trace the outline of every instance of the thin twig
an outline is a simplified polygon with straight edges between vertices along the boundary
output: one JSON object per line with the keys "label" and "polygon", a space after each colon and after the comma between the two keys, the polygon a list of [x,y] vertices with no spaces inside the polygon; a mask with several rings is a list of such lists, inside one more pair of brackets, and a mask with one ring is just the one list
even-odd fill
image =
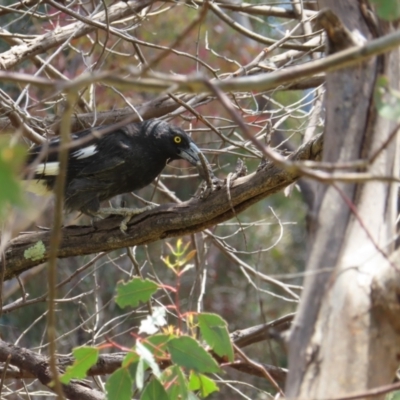
{"label": "thin twig", "polygon": [[252,360],[248,357],[246,355],[239,347],[234,344],[233,345],[234,349],[237,354],[239,354],[242,359],[250,365],[261,372],[264,377],[270,382],[272,383],[272,384],[279,393],[284,397],[284,394],[282,390],[275,380],[265,368],[260,364]]}
{"label": "thin twig", "polygon": [[12,356],[13,355],[9,354],[6,359],[4,363],[2,374],[0,381],[0,398],[2,398],[1,395],[2,391],[6,376],[7,371],[11,360]]}
{"label": "thin twig", "polygon": [[[56,180],[54,192],[55,192],[55,209],[54,220],[50,242],[48,266],[48,304],[47,327],[47,331],[49,343],[49,353],[50,357],[49,362],[50,369],[55,383],[55,390],[60,399],[64,399],[64,396],[58,373],[56,355],[57,348],[56,343],[57,336],[56,327],[56,318],[55,301],[57,293],[57,254],[61,242],[63,215],[66,175],[68,160],[68,150],[66,148],[60,149],[59,156],[59,173]],[[66,145],[70,140],[70,118],[72,114],[76,96],[73,92],[67,93],[67,103],[64,112],[61,125],[61,143]]]}

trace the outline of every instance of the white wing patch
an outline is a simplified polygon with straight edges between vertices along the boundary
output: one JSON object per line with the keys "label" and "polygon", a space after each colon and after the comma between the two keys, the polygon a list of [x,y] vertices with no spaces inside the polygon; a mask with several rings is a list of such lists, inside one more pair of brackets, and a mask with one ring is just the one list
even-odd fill
{"label": "white wing patch", "polygon": [[71,156],[77,159],[82,159],[90,157],[97,153],[97,149],[96,145],[90,145],[90,146],[80,149],[72,153],[71,152]]}
{"label": "white wing patch", "polygon": [[39,175],[52,176],[57,176],[59,172],[59,162],[57,161],[55,162],[48,162],[40,164],[35,168],[35,173]]}

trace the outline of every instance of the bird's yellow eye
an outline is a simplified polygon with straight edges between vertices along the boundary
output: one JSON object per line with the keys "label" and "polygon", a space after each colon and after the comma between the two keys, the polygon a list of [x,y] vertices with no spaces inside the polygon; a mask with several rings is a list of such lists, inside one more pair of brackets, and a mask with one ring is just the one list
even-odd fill
{"label": "bird's yellow eye", "polygon": [[176,144],[180,144],[182,142],[182,138],[180,136],[176,136],[174,137],[174,141]]}

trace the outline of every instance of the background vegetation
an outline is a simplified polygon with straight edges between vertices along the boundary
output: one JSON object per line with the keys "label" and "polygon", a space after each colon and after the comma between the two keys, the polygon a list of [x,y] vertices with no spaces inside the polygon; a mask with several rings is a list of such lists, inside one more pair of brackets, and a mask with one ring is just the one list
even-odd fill
{"label": "background vegetation", "polygon": [[[288,169],[293,176],[278,184],[270,183],[271,196],[266,192],[262,199],[205,229],[193,229],[189,235],[170,234],[167,238],[140,245],[126,245],[116,223],[108,238],[117,245],[95,253],[85,250],[72,257],[68,252],[56,259],[39,251],[38,260],[16,271],[9,252],[31,235],[41,235],[56,227],[60,214],[52,198],[44,200],[26,194],[16,180],[24,170],[22,153],[31,145],[64,133],[75,132],[87,127],[120,122],[129,123],[151,118],[161,118],[186,130],[203,151],[228,193],[241,159],[249,175],[263,169],[269,154],[276,155],[279,167],[284,166],[287,155],[295,156],[300,146],[310,146],[310,140],[319,140],[325,121],[324,73],[302,73],[301,67],[325,57],[323,25],[317,18],[319,7],[316,1],[256,3],[215,3],[199,0],[176,2],[119,2],[7,0],[0,6],[0,89],[0,207],[2,222],[0,249],[2,256],[2,290],[1,341],[50,357],[50,372],[56,352],[58,366],[67,364],[73,348],[93,345],[102,356],[125,352],[147,335],[138,333],[141,322],[160,305],[166,312],[166,321],[159,330],[176,335],[187,334],[202,338],[190,317],[203,312],[217,314],[225,320],[235,346],[235,361],[217,358],[221,372],[208,375],[218,384],[218,390],[208,396],[214,399],[267,399],[283,393],[288,364],[285,340],[301,295],[307,254],[307,234],[313,215],[310,211],[315,204],[316,182]],[[111,201],[113,206],[139,207],[142,203],[135,195],[163,204],[190,200],[195,194],[201,181],[194,169],[181,160],[166,167],[158,181],[137,193],[120,196]],[[32,369],[24,370],[1,358],[1,398],[49,398],[60,392]],[[119,307],[115,299],[117,283],[138,276],[156,281],[160,289],[148,300],[135,307]],[[107,379],[122,363],[105,359],[98,372],[90,373],[85,384],[93,390],[88,394],[64,393],[67,398],[101,398],[107,390]],[[63,226],[79,225],[82,233],[82,250],[98,237],[89,230],[107,226],[82,215],[63,215]],[[136,381],[134,398],[163,398],[146,396]],[[320,151],[303,158],[319,161]],[[278,74],[286,70],[294,72],[285,80]],[[226,209],[232,210],[228,195],[223,201]],[[175,255],[184,246],[189,257]],[[233,89],[218,85],[237,81]],[[206,395],[199,390],[192,390],[192,397]],[[152,375],[148,372],[143,381],[150,385]],[[234,340],[242,335],[247,339],[246,344]],[[170,266],[178,260],[183,262],[179,268]],[[189,380],[190,368],[182,368]],[[65,239],[72,231],[61,230]],[[300,66],[299,74],[289,68]],[[136,230],[134,221],[128,234]],[[247,329],[258,326],[258,333]]]}

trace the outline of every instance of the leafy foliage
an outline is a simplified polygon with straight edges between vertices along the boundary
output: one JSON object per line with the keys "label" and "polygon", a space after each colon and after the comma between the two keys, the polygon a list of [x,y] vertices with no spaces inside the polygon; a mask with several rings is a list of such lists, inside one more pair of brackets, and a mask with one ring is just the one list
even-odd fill
{"label": "leafy foliage", "polygon": [[399,19],[400,17],[400,1],[398,0],[371,0],[371,2],[375,7],[377,15],[381,18],[388,21],[395,21]]}
{"label": "leafy foliage", "polygon": [[176,364],[187,369],[205,373],[215,373],[219,372],[219,368],[216,362],[206,350],[198,344],[196,340],[188,336],[184,336],[172,339],[167,343],[167,347],[171,355],[171,360]]}
{"label": "leafy foliage", "polygon": [[138,306],[140,302],[145,302],[149,301],[151,297],[158,289],[158,285],[154,282],[148,279],[143,280],[139,278],[133,278],[130,282],[124,283],[126,282],[119,283],[117,286],[117,291],[116,302],[121,308],[128,306],[134,307]]}
{"label": "leafy foliage", "polygon": [[142,400],[171,400],[171,398],[168,394],[163,386],[158,379],[152,379],[146,386],[140,398]]}
{"label": "leafy foliage", "polygon": [[189,380],[189,389],[193,391],[199,391],[201,397],[206,397],[212,393],[219,390],[216,384],[213,380],[202,374],[191,372]]}
{"label": "leafy foliage", "polygon": [[133,393],[133,381],[132,377],[128,368],[120,368],[113,373],[108,379],[106,384],[107,400],[131,400]]}
{"label": "leafy foliage", "polygon": [[73,354],[75,358],[75,360],[72,366],[68,366],[65,373],[60,377],[60,381],[65,384],[69,383],[71,379],[81,379],[85,378],[88,370],[97,362],[99,352],[97,348],[85,346],[84,347],[80,347],[73,350]]}
{"label": "leafy foliage", "polygon": [[167,389],[168,394],[171,399],[189,398],[190,392],[187,379],[181,367],[177,366],[178,365],[174,365],[169,367],[163,372],[162,377],[162,381],[164,385]]}
{"label": "leafy foliage", "polygon": [[233,353],[233,349],[231,344],[227,327],[227,323],[219,316],[215,314],[202,313],[198,315],[199,326],[204,339],[217,355],[221,356],[227,356],[228,360],[232,363],[234,357]]}
{"label": "leafy foliage", "polygon": [[[134,385],[141,394],[141,399],[196,399],[194,391],[205,397],[218,390],[216,383],[204,374],[209,373],[216,373],[220,371],[218,364],[211,354],[196,339],[178,330],[164,329],[164,333],[150,336],[146,338],[137,338],[136,345],[127,352],[120,368],[109,377],[106,386],[107,400],[120,399],[129,399],[133,396]],[[202,336],[213,352],[233,362],[233,351],[227,329],[227,323],[219,316],[215,314],[203,313],[196,314],[188,313],[187,318],[189,332],[194,332],[196,328],[194,315],[197,315],[198,324]],[[120,307],[136,306],[141,302],[148,302],[161,286],[152,281],[135,277],[127,283],[118,283],[116,301]],[[84,378],[88,369],[97,362],[99,351],[94,347],[80,347],[73,351],[75,361],[73,365],[68,367],[65,374],[61,377],[61,381],[66,384],[75,378]],[[178,280],[188,270],[185,265],[193,256],[194,252],[188,252],[188,245],[183,246],[182,241],[178,240],[176,249],[172,248],[172,252],[176,259],[170,266],[176,272]],[[139,332],[153,334],[166,324],[165,315],[165,309],[161,307],[155,307],[147,318],[143,320]],[[166,362],[172,364],[161,373],[159,362]],[[148,380],[148,372],[152,373]]]}
{"label": "leafy foliage", "polygon": [[22,147],[17,145],[11,146],[8,139],[5,137],[0,137],[0,180],[1,184],[0,197],[0,219],[4,217],[7,206],[11,205],[16,206],[22,206],[23,204],[21,187],[18,180],[17,175],[19,171],[25,155],[25,151]]}
{"label": "leafy foliage", "polygon": [[400,92],[391,88],[388,81],[386,77],[382,76],[377,79],[375,88],[374,97],[375,103],[378,111],[381,116],[390,120],[395,121],[399,121],[400,117]]}
{"label": "leafy foliage", "polygon": [[167,267],[173,270],[175,274],[184,273],[189,269],[193,267],[193,265],[188,263],[194,256],[196,252],[195,250],[188,252],[187,251],[190,244],[189,241],[184,247],[182,239],[178,239],[176,245],[175,250],[168,242],[167,244],[172,254],[175,258],[175,261],[171,261],[170,256],[168,256],[162,259]]}

